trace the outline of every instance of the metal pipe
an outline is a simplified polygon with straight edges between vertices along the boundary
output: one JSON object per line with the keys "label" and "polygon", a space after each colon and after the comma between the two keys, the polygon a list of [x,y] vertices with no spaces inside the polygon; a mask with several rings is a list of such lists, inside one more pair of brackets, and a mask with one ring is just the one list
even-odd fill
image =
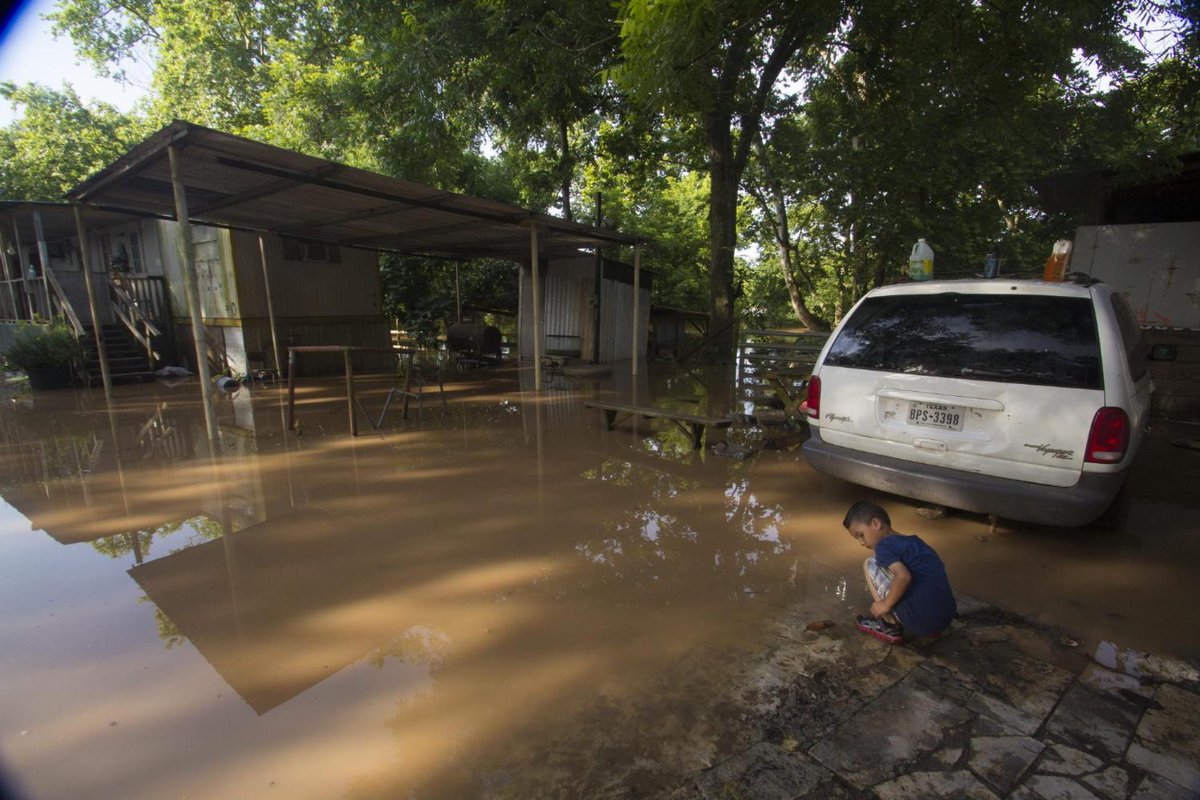
{"label": "metal pipe", "polygon": [[260,233],[258,237],[266,300],[273,350],[274,365],[277,373],[282,368],[281,354],[276,321],[273,306],[265,247],[264,235]]}
{"label": "metal pipe", "polygon": [[343,357],[346,382],[350,432],[352,437],[356,437],[358,433],[357,426],[357,421],[355,409],[355,399],[353,377],[354,376],[350,349],[343,349]]}
{"label": "metal pipe", "polygon": [[287,416],[287,430],[295,430],[295,384],[296,368],[298,356],[294,348],[289,348],[288,363],[288,393]]}
{"label": "metal pipe", "polygon": [[105,343],[102,334],[102,326],[99,318],[89,254],[88,237],[81,206],[76,203],[73,207],[77,235],[79,239],[81,264],[92,322],[92,327],[106,399],[111,400],[112,384]]}
{"label": "metal pipe", "polygon": [[[600,364],[601,308],[601,301],[603,286],[603,260],[602,249],[598,244],[595,248],[594,283],[594,301],[592,306],[593,350],[592,363]],[[596,196],[596,212],[595,227],[599,228],[602,223],[602,194],[598,192]]]}
{"label": "metal pipe", "polygon": [[632,311],[632,340],[631,344],[632,360],[632,371],[633,383],[636,388],[638,372],[638,358],[640,349],[638,341],[640,281],[640,243],[634,246],[633,296]]}
{"label": "metal pipe", "polygon": [[190,317],[197,362],[197,374],[199,378],[208,436],[211,444],[219,443],[219,432],[213,398],[213,392],[207,356],[207,342],[203,322],[198,282],[195,270],[194,257],[185,185],[182,176],[182,168],[177,145],[172,144],[167,147],[168,152],[178,228],[178,249],[184,280],[185,295]]}
{"label": "metal pipe", "polygon": [[536,224],[531,224],[530,229],[531,241],[532,293],[533,331],[535,386],[535,391],[541,391],[541,369],[542,341],[539,278],[538,234]]}

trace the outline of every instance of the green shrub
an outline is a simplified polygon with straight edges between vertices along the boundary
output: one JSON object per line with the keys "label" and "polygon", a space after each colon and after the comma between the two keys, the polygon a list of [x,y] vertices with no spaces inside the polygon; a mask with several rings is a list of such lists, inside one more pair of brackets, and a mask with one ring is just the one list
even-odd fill
{"label": "green shrub", "polygon": [[57,321],[49,324],[20,323],[15,333],[12,343],[4,354],[4,359],[11,367],[23,370],[68,365],[80,357],[80,349],[71,329],[63,322]]}

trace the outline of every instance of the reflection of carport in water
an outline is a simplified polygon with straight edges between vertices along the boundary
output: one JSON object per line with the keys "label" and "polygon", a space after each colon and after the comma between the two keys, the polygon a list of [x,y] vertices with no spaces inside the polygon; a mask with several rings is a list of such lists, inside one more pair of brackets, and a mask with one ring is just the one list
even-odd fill
{"label": "reflection of carport in water", "polygon": [[[258,232],[276,365],[285,363],[271,299],[263,234],[290,236],[352,248],[459,259],[488,256],[528,262],[532,276],[533,362],[539,387],[543,342],[540,274],[547,258],[578,256],[584,248],[635,246],[635,273],[639,258],[636,238],[522,209],[503,203],[446,192],[177,121],[164,128],[69,193],[72,202],[214,226]],[[212,396],[190,227],[180,227],[179,250],[210,440],[218,439]],[[635,278],[633,325],[638,322]]]}
{"label": "reflection of carport in water", "polygon": [[[260,715],[269,711],[358,660],[382,644],[377,625],[344,624],[316,633],[310,627],[341,607],[353,607],[356,598],[387,593],[397,582],[395,571],[379,567],[397,561],[395,537],[381,529],[370,531],[360,526],[348,531],[344,518],[307,508],[276,517],[231,536],[196,545],[131,568],[129,573],[154,604],[197,649],[230,686]],[[312,534],[320,528],[338,532],[337,536]],[[394,619],[401,620],[403,610],[397,599]]]}

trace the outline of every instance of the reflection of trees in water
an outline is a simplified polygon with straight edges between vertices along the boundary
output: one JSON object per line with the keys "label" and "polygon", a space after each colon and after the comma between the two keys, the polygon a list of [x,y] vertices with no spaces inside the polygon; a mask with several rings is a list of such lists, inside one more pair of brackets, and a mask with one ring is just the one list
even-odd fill
{"label": "reflection of trees in water", "polygon": [[220,522],[205,515],[198,515],[192,518],[162,524],[154,528],[148,528],[102,538],[90,543],[96,551],[113,559],[129,556],[134,556],[138,563],[145,557],[154,541],[164,539],[187,527],[193,531],[193,535],[177,547],[173,548],[171,552],[177,552],[197,544],[216,539],[222,535],[223,529]]}
{"label": "reflection of trees in water", "polygon": [[[578,540],[575,551],[593,565],[605,567],[609,578],[641,578],[656,581],[693,570],[697,559],[713,567],[704,574],[723,576],[738,583],[759,568],[766,568],[772,558],[789,552],[789,545],[778,536],[785,516],[779,503],[766,503],[753,491],[749,477],[737,474],[746,464],[730,465],[733,476],[723,490],[724,526],[700,524],[706,517],[699,481],[617,459],[609,459],[582,475],[587,479],[603,481],[617,488],[635,490],[646,499],[618,505],[627,509],[598,523],[594,535]],[[696,505],[689,505],[689,497],[694,497]]]}
{"label": "reflection of trees in water", "polygon": [[434,670],[441,667],[452,649],[450,637],[443,632],[423,626],[416,626],[405,631],[391,640],[380,646],[367,655],[366,662],[381,669],[389,658],[408,664],[424,666]]}
{"label": "reflection of trees in water", "polygon": [[[155,605],[154,610],[155,622],[158,636],[168,650],[185,642],[186,637],[169,617],[159,608]],[[138,598],[138,603],[154,602],[148,597],[143,595]]]}
{"label": "reflection of trees in water", "polygon": [[927,297],[894,297],[873,299],[863,306],[832,347],[827,363],[831,365],[952,377],[969,376],[971,370],[996,373],[985,378],[1025,382],[1089,386],[1099,380],[1099,357],[1094,317],[1089,301],[1080,298],[938,295]]}
{"label": "reflection of trees in water", "polygon": [[[113,559],[132,557],[139,565],[148,553],[154,541],[164,539],[187,527],[193,530],[194,534],[178,547],[172,548],[171,552],[177,552],[203,542],[219,538],[223,531],[219,522],[202,514],[189,519],[167,523],[156,527],[103,538],[90,543],[94,550]],[[158,636],[168,650],[187,640],[175,623],[155,604],[154,616]],[[141,595],[136,602],[153,604],[152,600],[146,595]]]}

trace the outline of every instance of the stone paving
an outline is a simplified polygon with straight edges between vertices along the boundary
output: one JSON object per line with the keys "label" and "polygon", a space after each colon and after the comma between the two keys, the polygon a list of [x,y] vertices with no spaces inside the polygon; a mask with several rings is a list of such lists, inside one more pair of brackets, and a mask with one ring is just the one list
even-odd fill
{"label": "stone paving", "polygon": [[740,701],[751,710],[741,751],[697,774],[669,794],[669,800],[708,800],[742,798],[793,800],[968,798],[975,800],[1135,800],[1200,798],[1200,673],[1190,665],[1120,650],[1107,642],[1093,648],[962,597],[959,619],[941,639],[891,646],[859,633],[848,623],[813,623],[798,610],[779,624],[774,647],[754,668]]}

